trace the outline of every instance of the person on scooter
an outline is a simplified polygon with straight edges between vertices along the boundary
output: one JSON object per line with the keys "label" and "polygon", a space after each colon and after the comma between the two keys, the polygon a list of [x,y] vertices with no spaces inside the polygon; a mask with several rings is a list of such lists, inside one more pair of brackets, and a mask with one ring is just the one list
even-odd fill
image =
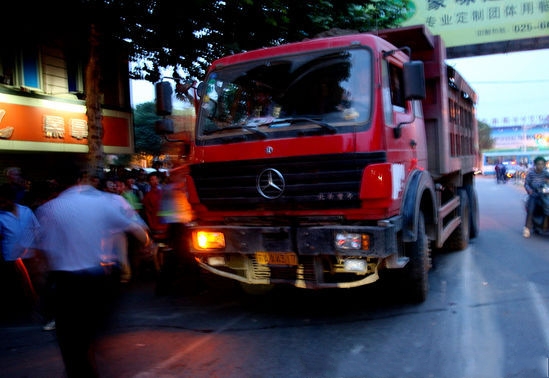
{"label": "person on scooter", "polygon": [[525,225],[523,229],[523,235],[525,238],[529,238],[534,226],[533,219],[534,212],[537,206],[542,206],[545,216],[549,216],[549,205],[544,197],[548,197],[542,193],[542,188],[549,183],[549,172],[546,168],[546,161],[544,157],[539,156],[534,159],[534,166],[528,172],[526,176],[524,185],[525,189],[528,194],[527,206],[526,207],[527,213]]}

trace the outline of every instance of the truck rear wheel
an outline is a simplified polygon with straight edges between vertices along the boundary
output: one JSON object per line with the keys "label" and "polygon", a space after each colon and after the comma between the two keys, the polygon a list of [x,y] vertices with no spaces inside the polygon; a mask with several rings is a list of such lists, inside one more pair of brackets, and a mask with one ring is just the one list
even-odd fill
{"label": "truck rear wheel", "polygon": [[468,195],[469,203],[470,217],[469,238],[472,239],[477,237],[479,232],[479,226],[480,222],[479,217],[479,210],[477,193],[473,184],[469,184],[464,187]]}
{"label": "truck rear wheel", "polygon": [[403,284],[407,299],[414,303],[422,303],[427,297],[429,287],[428,276],[428,272],[430,268],[430,253],[428,240],[425,228],[425,222],[423,213],[419,212],[418,216],[417,233],[417,237],[416,242],[405,243],[405,251],[410,260],[404,269],[404,280]]}
{"label": "truck rear wheel", "polygon": [[460,198],[460,204],[458,209],[458,213],[461,218],[461,223],[452,233],[446,241],[444,245],[445,249],[452,251],[458,251],[463,250],[467,248],[469,243],[470,219],[470,206],[469,197],[465,189],[458,189],[458,193]]}

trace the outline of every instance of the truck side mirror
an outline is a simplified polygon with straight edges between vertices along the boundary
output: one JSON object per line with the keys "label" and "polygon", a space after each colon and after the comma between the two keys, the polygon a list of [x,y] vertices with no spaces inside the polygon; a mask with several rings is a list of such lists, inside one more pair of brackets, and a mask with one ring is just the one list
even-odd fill
{"label": "truck side mirror", "polygon": [[404,63],[403,72],[405,98],[408,100],[413,100],[424,99],[426,96],[426,90],[425,81],[424,66],[422,61],[412,61]]}
{"label": "truck side mirror", "polygon": [[156,115],[162,116],[171,115],[173,107],[172,104],[172,97],[173,91],[172,87],[170,83],[166,81],[162,81],[155,84],[156,102]]}
{"label": "truck side mirror", "polygon": [[[403,68],[404,94],[406,100],[418,100],[426,98],[426,88],[425,81],[424,66],[422,61],[412,61],[404,63]],[[411,123],[415,120],[416,116],[414,111],[413,118],[409,121],[405,121],[398,124],[393,130],[394,137],[398,139],[401,137],[401,128],[403,125]]]}

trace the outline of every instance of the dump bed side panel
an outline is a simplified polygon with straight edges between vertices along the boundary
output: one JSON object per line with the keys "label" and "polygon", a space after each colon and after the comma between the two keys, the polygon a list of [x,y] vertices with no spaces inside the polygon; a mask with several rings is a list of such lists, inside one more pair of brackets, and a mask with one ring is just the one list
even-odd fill
{"label": "dump bed side panel", "polygon": [[476,116],[475,111],[476,95],[472,89],[456,70],[446,65],[446,48],[440,36],[434,36],[423,25],[380,31],[378,35],[399,47],[407,46],[411,48],[412,54],[411,59],[424,61],[426,84],[426,92],[427,96],[423,103],[427,142],[428,146],[428,165],[430,173],[436,178],[455,172],[463,174],[474,171],[478,147],[478,137]]}

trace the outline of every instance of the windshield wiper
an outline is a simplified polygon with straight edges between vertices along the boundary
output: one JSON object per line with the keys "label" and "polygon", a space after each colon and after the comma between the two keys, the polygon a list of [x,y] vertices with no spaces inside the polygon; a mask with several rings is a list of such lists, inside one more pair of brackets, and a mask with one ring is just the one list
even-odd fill
{"label": "windshield wiper", "polygon": [[249,131],[256,135],[260,136],[262,139],[266,139],[268,136],[267,134],[257,129],[256,126],[250,127],[252,126],[245,126],[235,125],[212,130],[207,130],[203,131],[203,135],[211,135],[216,133],[220,133],[229,130],[244,130]]}
{"label": "windshield wiper", "polygon": [[271,127],[271,126],[279,124],[288,124],[292,125],[303,122],[308,122],[318,126],[332,134],[335,134],[337,131],[336,127],[333,126],[326,122],[307,117],[297,117],[295,118],[291,118],[279,119],[257,125],[258,127],[265,126]]}

